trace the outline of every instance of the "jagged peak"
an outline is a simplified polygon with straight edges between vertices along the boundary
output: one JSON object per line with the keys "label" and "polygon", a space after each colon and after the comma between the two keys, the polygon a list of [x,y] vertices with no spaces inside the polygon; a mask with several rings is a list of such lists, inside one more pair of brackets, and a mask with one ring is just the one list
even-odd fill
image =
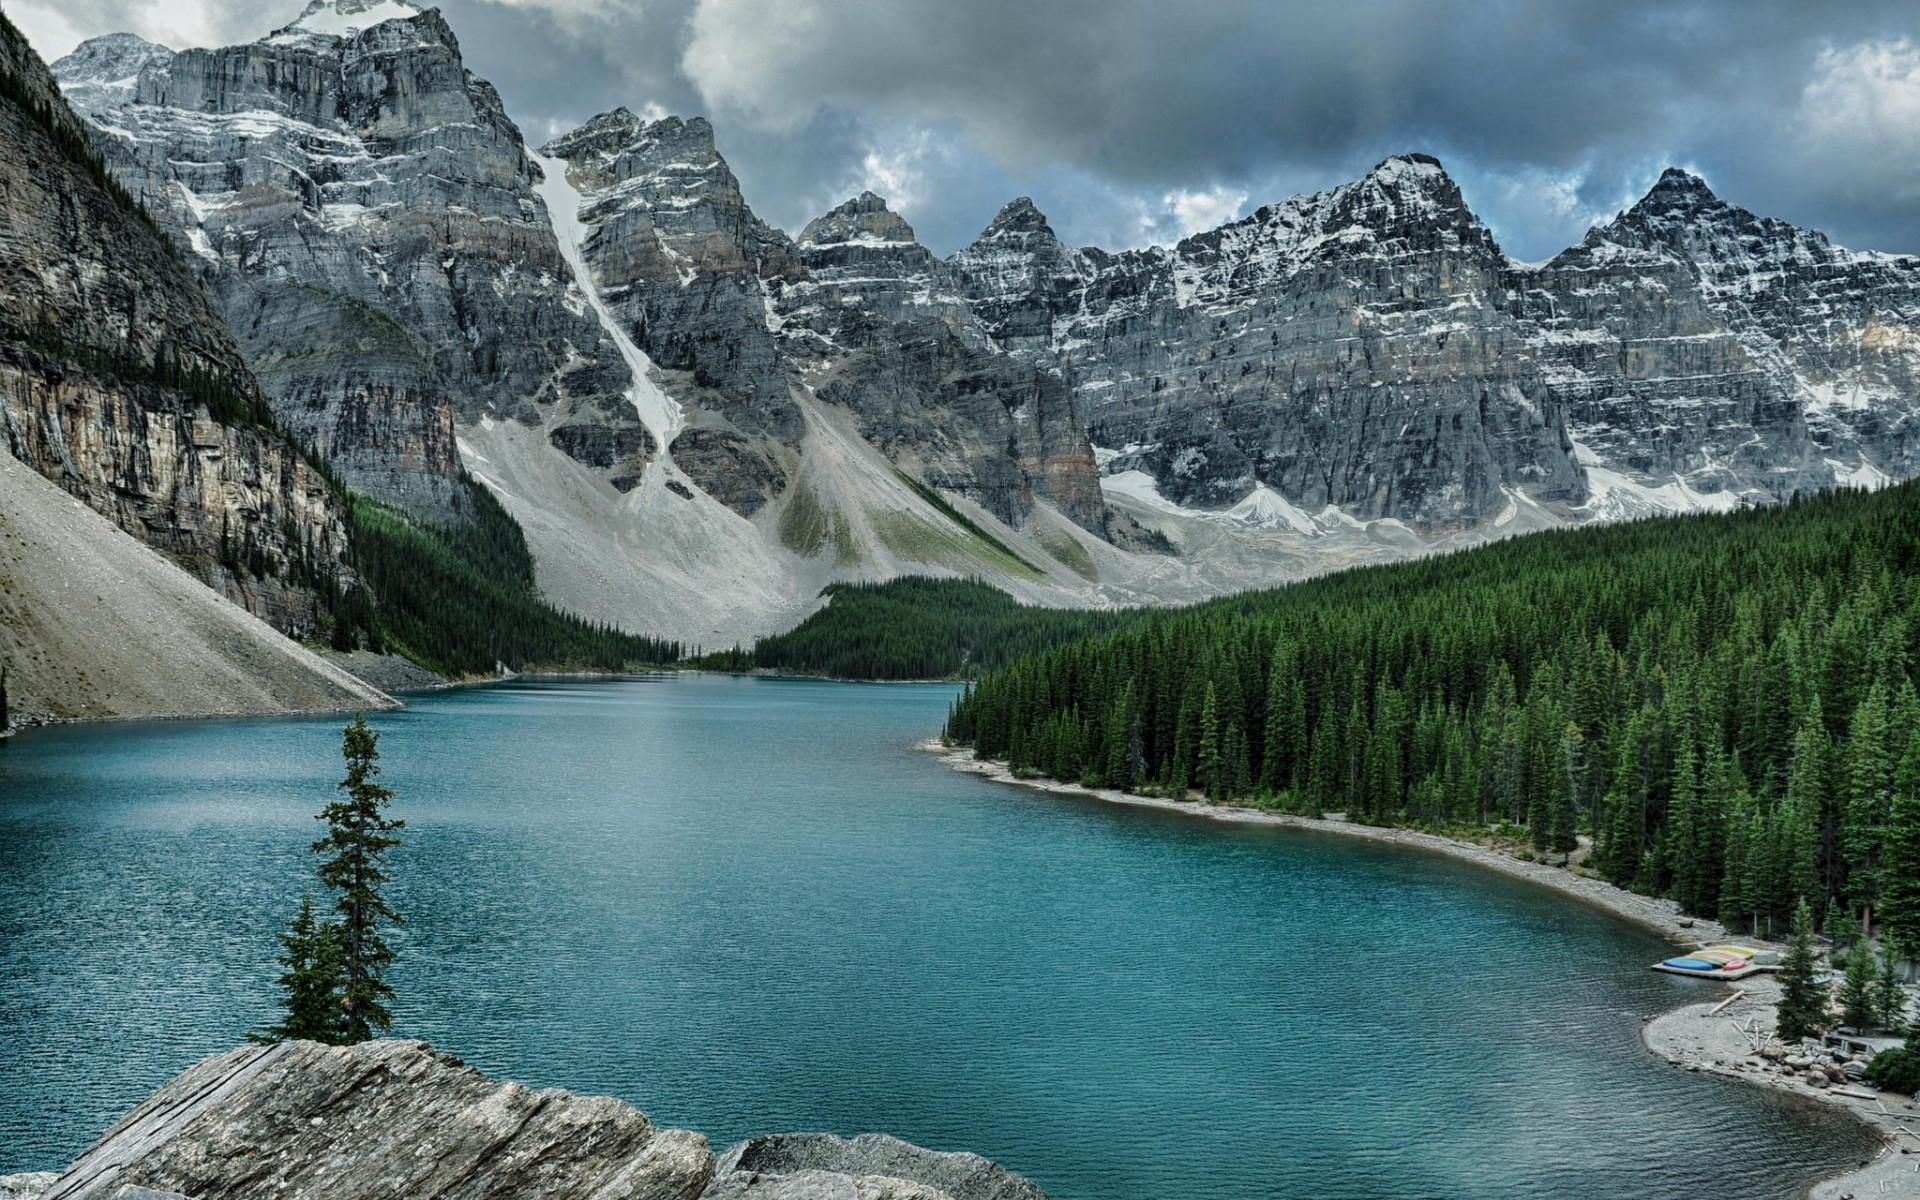
{"label": "jagged peak", "polygon": [[711,124],[704,117],[683,118],[672,114],[651,119],[622,106],[594,116],[578,128],[550,139],[538,152],[579,164],[585,156],[598,156],[608,167],[620,161],[628,165],[619,168],[620,172],[657,167],[663,160],[698,164],[701,168],[726,165],[718,152]]}
{"label": "jagged peak", "polygon": [[1390,156],[1374,166],[1364,178],[1393,183],[1415,183],[1425,186],[1440,181],[1452,182],[1443,165],[1437,157],[1421,152],[1408,152]]}
{"label": "jagged peak", "polygon": [[877,244],[914,244],[917,238],[912,228],[904,219],[889,209],[885,200],[869,189],[835,207],[806,226],[799,240],[801,244],[824,245],[857,242]]}
{"label": "jagged peak", "polygon": [[312,0],[297,19],[271,35],[274,40],[293,35],[309,35],[334,38],[349,38],[388,21],[413,19],[422,15],[424,10],[405,0]]}
{"label": "jagged peak", "polygon": [[1645,208],[1657,205],[1671,208],[1677,203],[1695,207],[1720,204],[1720,200],[1700,175],[1678,167],[1667,167],[1647,195],[1634,207]]}
{"label": "jagged peak", "polygon": [[136,73],[148,63],[170,61],[176,53],[171,47],[149,41],[134,34],[122,32],[103,35],[83,41],[68,54],[51,64],[50,70],[61,84],[115,81]]}
{"label": "jagged peak", "polygon": [[1004,205],[976,241],[988,241],[1007,236],[1041,234],[1051,237],[1055,234],[1045,216],[1028,196],[1020,196]]}

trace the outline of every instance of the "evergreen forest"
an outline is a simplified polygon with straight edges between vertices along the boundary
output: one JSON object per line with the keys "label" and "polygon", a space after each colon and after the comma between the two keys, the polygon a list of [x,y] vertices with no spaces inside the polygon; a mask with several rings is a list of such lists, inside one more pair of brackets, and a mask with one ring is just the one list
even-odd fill
{"label": "evergreen forest", "polygon": [[1915,687],[1920,631],[1920,483],[1872,493],[1838,492],[1752,510],[1538,534],[1444,557],[1356,570],[1164,614],[1025,656],[984,676],[955,703],[945,736],[1021,773],[1184,798],[1251,802],[1285,811],[1484,837],[1504,827],[1556,862],[1573,858],[1610,880],[1758,935],[1784,934],[1803,899],[1831,935],[1884,925],[1904,946],[1920,945],[1920,698]]}
{"label": "evergreen forest", "polygon": [[418,521],[362,494],[347,492],[353,564],[366,582],[339,593],[333,605],[335,646],[346,649],[363,641],[371,648],[401,653],[440,674],[456,677],[492,674],[500,663],[514,670],[537,668],[617,671],[678,661],[680,644],[632,635],[555,609],[542,599],[536,587],[533,560],[520,527],[483,486],[467,479],[461,493],[461,521],[444,525]]}
{"label": "evergreen forest", "polygon": [[751,650],[735,649],[705,656],[697,665],[711,670],[762,670],[868,680],[961,679],[1003,666],[1019,657],[1070,640],[1115,631],[1144,618],[1143,610],[1086,610],[1052,609],[1023,605],[1003,591],[976,580],[907,576],[880,583],[835,583],[822,590],[830,603],[789,632],[759,640]]}

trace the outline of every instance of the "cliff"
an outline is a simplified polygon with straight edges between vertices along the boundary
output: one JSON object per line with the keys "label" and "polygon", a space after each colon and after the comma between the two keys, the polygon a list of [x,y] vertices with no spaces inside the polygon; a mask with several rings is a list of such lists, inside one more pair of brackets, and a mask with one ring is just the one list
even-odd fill
{"label": "cliff", "polygon": [[283,632],[310,637],[318,628],[320,591],[341,577],[347,534],[331,487],[275,429],[248,364],[190,273],[145,216],[102,168],[83,125],[66,105],[46,67],[11,24],[0,16],[0,195],[6,218],[0,225],[0,438],[11,453],[137,539],[163,552],[210,586]]}
{"label": "cliff", "polygon": [[472,1200],[559,1196],[601,1200],[1047,1200],[1039,1187],[974,1155],[933,1152],[873,1134],[849,1142],[819,1133],[752,1139],[716,1158],[700,1133],[658,1127],[623,1101],[498,1082],[421,1042],[381,1041],[344,1048],[297,1042],[241,1049],[205,1059],[156,1091],[59,1175],[0,1178],[0,1194],[35,1200],[174,1200],[237,1200],[270,1195],[286,1200]]}

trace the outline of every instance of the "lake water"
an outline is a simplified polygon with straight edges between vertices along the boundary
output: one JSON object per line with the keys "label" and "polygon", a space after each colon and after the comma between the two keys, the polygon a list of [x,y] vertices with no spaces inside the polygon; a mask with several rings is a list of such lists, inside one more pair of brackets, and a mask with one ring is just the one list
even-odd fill
{"label": "lake water", "polygon": [[[1241,828],[1033,793],[950,772],[912,745],[938,728],[953,689],[689,676],[601,683],[526,683],[418,697],[409,710],[373,718],[408,841],[396,854],[393,896],[412,922],[398,937],[396,1035],[424,1037],[498,1076],[624,1097],[661,1123],[704,1131],[718,1148],[751,1132],[883,1130],[935,1148],[973,1149],[1028,1175],[1061,1200],[1795,1196],[1810,1178],[1866,1154],[1867,1136],[1839,1118],[1750,1086],[1674,1071],[1639,1047],[1639,1021],[1714,986],[1647,972],[1664,944],[1597,911],[1439,856],[1295,831]],[[315,814],[340,774],[338,718],[71,727],[23,735],[0,754],[0,1171],[58,1168],[153,1086],[272,1016],[274,934],[305,887]]]}

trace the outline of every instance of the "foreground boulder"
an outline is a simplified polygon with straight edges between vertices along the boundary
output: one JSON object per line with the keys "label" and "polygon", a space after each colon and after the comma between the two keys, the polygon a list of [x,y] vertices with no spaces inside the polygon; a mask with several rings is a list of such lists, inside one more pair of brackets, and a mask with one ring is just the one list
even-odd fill
{"label": "foreground boulder", "polygon": [[975,1155],[938,1153],[874,1134],[848,1141],[817,1133],[753,1139],[729,1150],[718,1168],[704,1135],[657,1127],[624,1101],[500,1082],[419,1041],[378,1041],[345,1048],[298,1042],[245,1048],[204,1059],[143,1101],[60,1175],[4,1179],[6,1200],[246,1200],[501,1200],[556,1196],[576,1200],[697,1200],[705,1196],[770,1200],[1047,1200],[1039,1187]]}
{"label": "foreground boulder", "polygon": [[727,1151],[718,1162],[718,1178],[703,1200],[1047,1200],[1046,1193],[1029,1181],[976,1154],[934,1152],[882,1134],[866,1134],[849,1141],[826,1133],[770,1135],[741,1142]]}

